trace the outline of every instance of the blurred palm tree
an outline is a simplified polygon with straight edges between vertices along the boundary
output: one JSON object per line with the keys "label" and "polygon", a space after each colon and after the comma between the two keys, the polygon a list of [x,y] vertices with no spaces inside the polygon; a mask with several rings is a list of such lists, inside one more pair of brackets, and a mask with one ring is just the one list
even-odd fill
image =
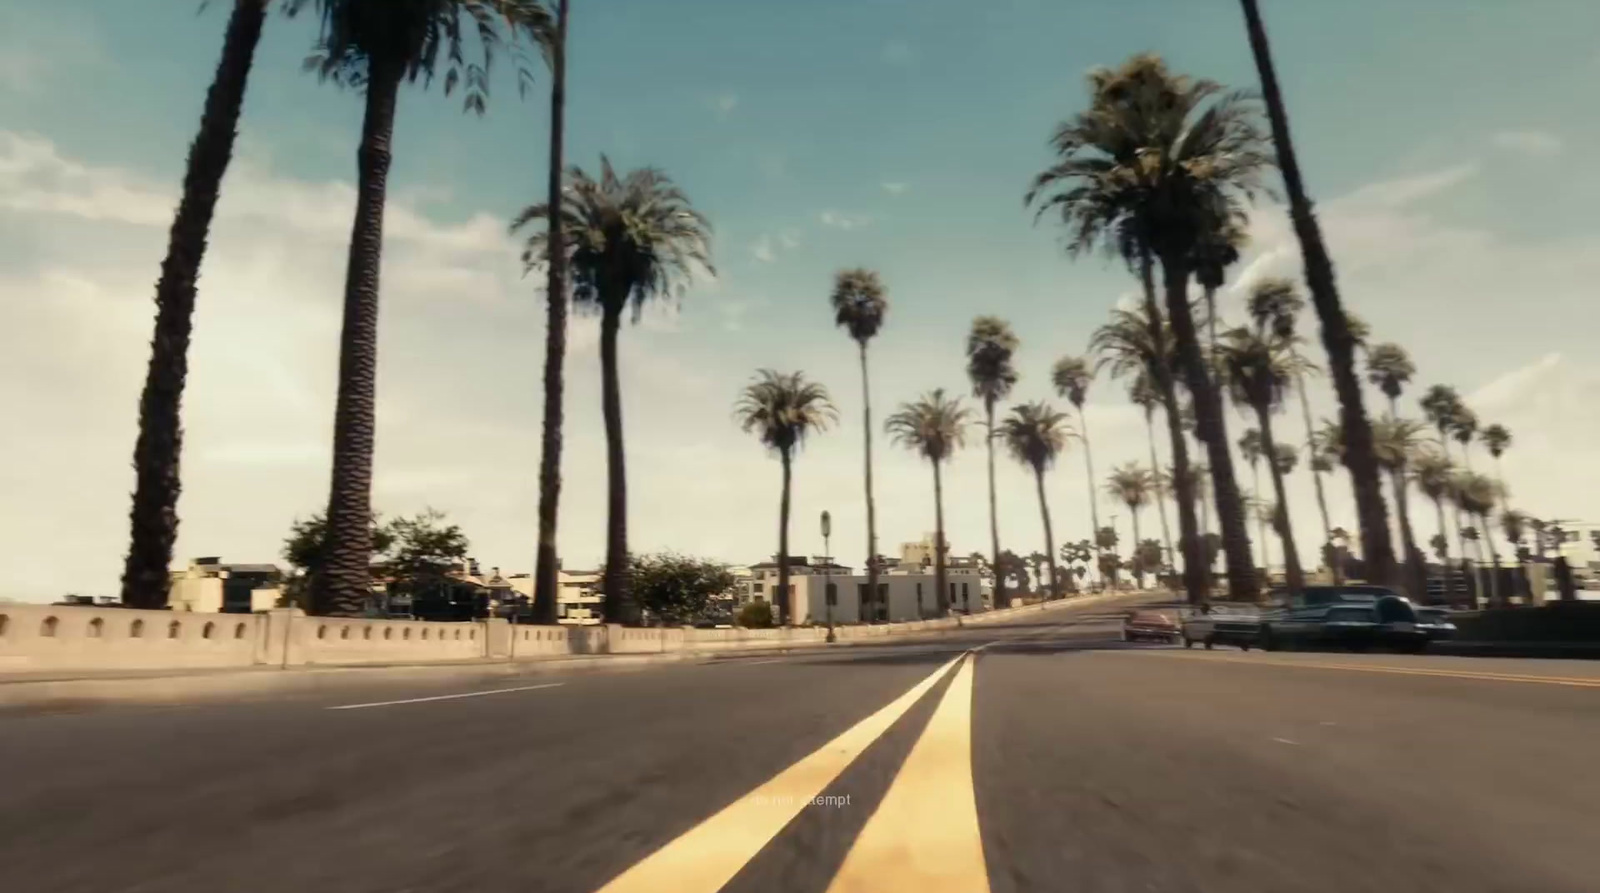
{"label": "blurred palm tree", "polygon": [[[312,580],[312,601],[319,612],[349,616],[360,613],[370,596],[371,488],[376,406],[379,286],[383,225],[399,89],[406,81],[428,83],[442,70],[445,94],[464,88],[464,109],[481,115],[486,108],[492,63],[503,49],[516,54],[532,45],[548,53],[553,31],[549,10],[534,0],[435,0],[398,4],[384,0],[285,0],[283,8],[289,16],[315,5],[320,20],[318,38],[305,67],[326,82],[364,92],[365,105],[357,157],[358,174],[353,226],[349,243],[342,320],[324,568]],[[529,66],[518,59],[518,83],[525,85],[531,76]],[[476,43],[477,59],[467,58]]]}
{"label": "blurred palm tree", "polygon": [[[1486,531],[1490,528],[1488,517],[1499,500],[1495,481],[1482,473],[1466,470],[1457,473],[1453,482],[1452,495],[1460,509],[1478,522],[1476,526],[1479,530]],[[1476,542],[1486,542],[1490,551],[1492,571],[1490,575],[1489,597],[1491,605],[1502,605],[1498,577],[1498,552],[1491,535],[1469,537]]]}
{"label": "blurred palm tree", "polygon": [[[1142,542],[1139,519],[1140,512],[1155,496],[1157,485],[1154,473],[1135,462],[1130,462],[1113,468],[1105,484],[1106,492],[1128,507],[1132,519],[1133,541],[1136,545]],[[1134,570],[1138,587],[1143,588],[1143,562],[1138,562]]]}
{"label": "blurred palm tree", "polygon": [[[778,455],[782,469],[782,483],[777,557],[779,579],[773,600],[778,605],[780,626],[789,624],[791,597],[788,562],[789,554],[788,538],[792,483],[792,465],[794,456],[809,435],[824,430],[837,419],[837,413],[823,385],[806,380],[802,372],[783,373],[763,368],[742,392],[735,406],[735,417],[744,431],[755,433],[763,445]],[[608,601],[613,597],[608,589],[605,596]]]}
{"label": "blurred palm tree", "polygon": [[1141,369],[1133,378],[1129,385],[1129,396],[1131,401],[1142,410],[1146,425],[1151,468],[1156,470],[1159,489],[1154,500],[1160,520],[1167,566],[1176,567],[1177,556],[1173,551],[1171,535],[1165,508],[1167,498],[1173,493],[1171,474],[1159,470],[1162,466],[1158,458],[1153,421],[1154,412],[1160,404],[1160,397],[1156,392],[1147,371]]}
{"label": "blurred palm tree", "polygon": [[[1275,495],[1273,525],[1283,543],[1286,582],[1291,592],[1303,590],[1305,579],[1287,510],[1284,459],[1272,431],[1272,414],[1281,407],[1290,388],[1301,379],[1308,364],[1294,349],[1293,315],[1291,310],[1282,317],[1275,315],[1258,324],[1256,330],[1240,327],[1226,332],[1219,348],[1219,364],[1225,371],[1227,384],[1236,402],[1254,410],[1259,428],[1247,432],[1240,445],[1253,470],[1264,457],[1271,473]],[[1247,436],[1251,434],[1257,435],[1252,443]],[[1297,455],[1290,447],[1289,456]]]}
{"label": "blurred palm tree", "polygon": [[[1059,124],[1052,141],[1059,160],[1037,176],[1025,199],[1042,214],[1056,211],[1069,229],[1069,244],[1075,252],[1099,246],[1121,255],[1140,275],[1149,320],[1158,319],[1153,267],[1158,260],[1162,268],[1166,311],[1188,391],[1195,397],[1199,429],[1208,449],[1228,562],[1230,591],[1237,597],[1255,598],[1258,591],[1220,400],[1199,341],[1188,295],[1195,245],[1243,220],[1240,203],[1252,196],[1269,161],[1254,105],[1244,93],[1225,93],[1218,83],[1172,74],[1158,55],[1140,53],[1116,68],[1090,72],[1091,107]],[[1181,505],[1189,501],[1185,465],[1176,461]],[[1183,540],[1193,541],[1194,527],[1179,514]],[[1190,598],[1198,598],[1199,579],[1189,578]],[[1156,368],[1157,378],[1169,377],[1166,368]],[[1164,394],[1170,386],[1157,380]]]}
{"label": "blurred palm tree", "polygon": [[[867,345],[880,330],[887,310],[886,290],[878,274],[872,270],[857,268],[840,271],[836,274],[830,298],[836,325],[843,327],[857,344],[862,381],[864,456],[864,473],[867,519],[867,556],[876,556],[875,498],[873,494],[872,473],[873,469],[871,443],[872,429]],[[878,579],[878,562],[869,560],[867,569],[868,583],[867,607],[873,619],[881,619],[888,606],[879,604]]]}
{"label": "blurred palm tree", "polygon": [[1427,598],[1426,560],[1417,545],[1409,512],[1408,465],[1422,447],[1426,425],[1422,422],[1390,415],[1374,422],[1375,445],[1380,463],[1389,471],[1401,530],[1403,547],[1408,571],[1407,577],[1412,597],[1421,600]]}
{"label": "blurred palm tree", "polygon": [[[607,449],[607,527],[604,606],[607,622],[623,622],[622,612],[631,612],[625,447],[618,356],[618,338],[625,311],[636,324],[646,303],[676,298],[689,283],[696,267],[715,274],[710,259],[710,223],[691,206],[686,195],[661,171],[643,167],[620,177],[604,155],[599,178],[593,178],[576,166],[568,168],[560,215],[574,307],[600,316],[601,397]],[[550,240],[544,232],[529,235],[522,256],[527,265],[549,262]],[[510,225],[513,233],[536,220],[548,221],[553,209],[546,203],[523,208]]]}
{"label": "blurred palm tree", "polygon": [[[1264,445],[1260,430],[1256,428],[1247,428],[1240,437],[1237,443],[1239,450],[1252,472],[1252,482],[1251,491],[1257,494],[1261,492],[1259,476],[1260,465],[1265,453]],[[1259,535],[1263,558],[1263,567],[1266,567],[1266,550],[1267,546],[1265,530],[1267,522],[1261,517],[1259,512],[1253,511],[1252,514],[1257,518]]]}
{"label": "blurred palm tree", "polygon": [[[1259,334],[1270,330],[1283,339],[1294,339],[1299,315],[1304,311],[1305,303],[1293,281],[1282,278],[1266,278],[1255,283],[1247,300],[1247,310]],[[1305,431],[1306,447],[1311,460],[1308,464],[1311,472],[1324,535],[1324,543],[1331,539],[1332,529],[1322,477],[1328,471],[1327,462],[1317,462],[1317,452],[1313,444],[1314,432],[1306,379],[1318,371],[1315,365],[1308,361],[1299,365],[1293,388],[1298,394]],[[1298,356],[1302,356],[1300,340],[1290,340],[1290,349]]]}
{"label": "blurred palm tree", "polygon": [[[968,377],[972,385],[973,395],[982,401],[985,419],[985,440],[992,552],[998,565],[1001,550],[998,532],[994,453],[995,430],[995,410],[998,403],[1009,395],[1019,377],[1012,360],[1020,343],[1008,322],[993,316],[980,316],[973,320],[966,347]],[[1004,605],[1004,576],[996,574],[994,598],[996,606]]]}
{"label": "blurred palm tree", "polygon": [[1050,516],[1044,488],[1044,474],[1054,463],[1069,438],[1074,436],[1068,417],[1042,401],[1015,405],[999,427],[999,435],[1013,458],[1033,471],[1045,535],[1045,550],[1051,573],[1051,595],[1060,594]]}
{"label": "blurred palm tree", "polygon": [[1415,373],[1415,367],[1408,354],[1400,345],[1386,342],[1372,347],[1367,354],[1368,380],[1378,387],[1390,401],[1390,418],[1398,418],[1398,400],[1405,385],[1410,382]]}
{"label": "blurred palm tree", "polygon": [[[1409,462],[1411,479],[1422,493],[1435,504],[1438,533],[1432,541],[1436,546],[1436,551],[1445,569],[1445,580],[1448,593],[1451,582],[1451,569],[1444,503],[1452,497],[1453,482],[1457,469],[1446,453],[1440,448],[1429,445],[1425,447],[1419,447]],[[1463,560],[1465,562],[1465,542],[1460,532],[1462,526],[1457,522],[1457,537]]]}
{"label": "blurred palm tree", "polygon": [[167,604],[172,560],[178,525],[177,505],[181,490],[180,459],[182,446],[181,401],[188,373],[188,355],[199,274],[224,175],[231,161],[248,80],[267,15],[268,0],[235,0],[226,28],[221,56],[206,96],[197,134],[190,146],[182,188],[156,287],[154,334],[140,402],[133,462],[136,478],[129,517],[130,543],[121,580],[121,603],[127,607],[155,609]]}
{"label": "blurred palm tree", "polygon": [[1508,499],[1508,485],[1504,476],[1501,458],[1504,453],[1513,443],[1512,434],[1506,426],[1496,423],[1483,428],[1479,435],[1479,439],[1495,461],[1497,475],[1501,484],[1502,508],[1509,511],[1509,506],[1505,504]]}
{"label": "blurred palm tree", "polygon": [[1084,448],[1087,487],[1091,512],[1091,530],[1099,530],[1098,502],[1092,460],[1091,448],[1084,409],[1088,388],[1094,378],[1094,371],[1083,357],[1067,356],[1059,359],[1052,368],[1052,384],[1057,395],[1066,399],[1075,408],[1078,418],[1078,437]]}
{"label": "blurred palm tree", "polygon": [[1301,250],[1303,272],[1321,324],[1321,338],[1328,355],[1328,366],[1341,409],[1340,422],[1346,433],[1346,463],[1351,475],[1363,543],[1363,556],[1372,579],[1382,584],[1394,577],[1394,555],[1382,493],[1381,476],[1354,356],[1357,341],[1339,295],[1332,261],[1305,188],[1290,132],[1286,106],[1279,85],[1267,34],[1256,0],[1241,0],[1249,39],[1270,124],[1272,140],[1288,200],[1290,216]]}
{"label": "blurred palm tree", "polygon": [[896,443],[914,450],[931,463],[933,471],[936,530],[935,559],[936,608],[939,616],[947,614],[951,598],[946,585],[947,548],[944,531],[941,467],[954,451],[964,445],[966,429],[971,419],[971,411],[961,404],[960,398],[948,398],[942,389],[935,389],[913,402],[905,403],[886,420],[886,431]]}

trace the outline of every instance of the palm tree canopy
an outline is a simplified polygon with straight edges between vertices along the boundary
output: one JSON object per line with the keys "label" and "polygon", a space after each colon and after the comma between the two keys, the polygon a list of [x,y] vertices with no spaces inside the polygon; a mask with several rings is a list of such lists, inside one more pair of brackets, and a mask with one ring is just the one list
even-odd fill
{"label": "palm tree canopy", "polygon": [[1240,252],[1248,241],[1248,236],[1243,222],[1235,217],[1224,220],[1219,226],[1207,227],[1199,232],[1191,251],[1191,263],[1196,280],[1205,289],[1219,289],[1224,282],[1226,268],[1238,262],[1240,258]]}
{"label": "palm tree canopy", "polygon": [[1403,470],[1417,454],[1424,441],[1423,434],[1426,429],[1426,423],[1414,419],[1379,417],[1372,420],[1375,454],[1380,464],[1386,469]]}
{"label": "palm tree canopy", "polygon": [[872,270],[856,268],[841,271],[836,274],[831,298],[836,324],[847,329],[852,339],[862,344],[874,337],[880,329],[887,310],[886,290],[878,274]]}
{"label": "palm tree canopy", "polygon": [[1278,473],[1285,475],[1292,473],[1299,461],[1299,452],[1295,447],[1289,444],[1277,443],[1275,447],[1274,466]]}
{"label": "palm tree canopy", "polygon": [[1370,325],[1364,318],[1345,308],[1344,313],[1347,329],[1350,335],[1353,346],[1365,349],[1370,341],[1372,329]]}
{"label": "palm tree canopy", "polygon": [[974,319],[967,339],[966,352],[968,360],[967,370],[974,396],[986,402],[1003,400],[1011,391],[1019,377],[1012,361],[1019,342],[1009,323],[995,316],[980,316]]}
{"label": "palm tree canopy", "polygon": [[1503,424],[1493,424],[1484,428],[1479,435],[1479,438],[1491,455],[1498,459],[1512,444],[1513,440],[1511,433]]}
{"label": "palm tree canopy", "polygon": [[1105,492],[1134,510],[1147,505],[1157,489],[1157,484],[1153,473],[1136,462],[1131,462],[1114,468],[1109,475],[1105,484]]}
{"label": "palm tree canopy", "polygon": [[1256,281],[1247,300],[1248,312],[1259,334],[1271,331],[1279,339],[1287,339],[1294,336],[1296,320],[1305,307],[1305,302],[1293,281],[1283,277],[1269,277]]}
{"label": "palm tree canopy", "polygon": [[1025,196],[1025,204],[1036,208],[1035,220],[1054,211],[1067,228],[1067,250],[1075,255],[1098,248],[1132,261],[1142,245],[1160,255],[1189,256],[1204,232],[1217,231],[1241,217],[1240,203],[1262,190],[1261,177],[1272,161],[1256,103],[1244,92],[1226,93],[1213,81],[1172,74],[1158,54],[1135,55],[1115,69],[1099,68],[1089,73],[1090,107],[1061,123],[1050,140],[1058,162],[1036,176]]}
{"label": "palm tree canopy", "polygon": [[948,459],[954,451],[964,445],[966,429],[971,420],[972,411],[963,405],[959,397],[947,397],[943,389],[934,389],[915,401],[902,404],[900,408],[885,420],[885,429],[893,441],[916,451],[925,458],[937,463]]}
{"label": "palm tree canopy", "polygon": [[1311,434],[1311,447],[1316,455],[1342,463],[1345,451],[1342,423],[1338,420],[1323,418],[1318,428]]}
{"label": "palm tree canopy", "polygon": [[1523,540],[1531,519],[1526,513],[1513,509],[1508,509],[1503,512],[1500,517],[1502,528],[1508,541],[1520,545]]}
{"label": "palm tree canopy", "polygon": [[1240,404],[1258,408],[1276,409],[1303,372],[1313,368],[1295,349],[1299,338],[1284,338],[1272,333],[1263,333],[1244,327],[1238,327],[1225,333],[1218,345],[1218,362],[1233,398]]}
{"label": "palm tree canopy", "polygon": [[1432,500],[1440,500],[1450,496],[1456,471],[1454,463],[1441,451],[1431,448],[1419,449],[1410,461],[1411,477],[1421,491]]}
{"label": "palm tree canopy", "polygon": [[1164,357],[1167,369],[1176,364],[1175,345],[1169,325],[1163,317],[1155,327],[1157,333],[1153,334],[1145,307],[1141,304],[1132,310],[1113,308],[1109,322],[1096,329],[1091,336],[1088,350],[1096,356],[1094,371],[1109,367],[1112,377],[1118,378],[1147,372],[1157,360]]}
{"label": "palm tree canopy", "polygon": [[1154,385],[1147,370],[1139,370],[1129,384],[1128,395],[1131,402],[1138,406],[1149,416],[1160,406],[1161,398]]}
{"label": "palm tree canopy", "polygon": [[[314,3],[321,22],[316,45],[304,68],[340,86],[364,90],[375,65],[399,66],[406,81],[428,83],[442,70],[446,96],[462,87],[465,109],[482,115],[487,102],[490,71],[497,55],[508,46],[517,60],[518,86],[525,90],[532,73],[522,54],[525,40],[547,57],[556,37],[556,23],[548,8],[537,0],[284,0],[284,12],[292,17]],[[473,34],[478,47],[475,57],[470,57]]]}
{"label": "palm tree canopy", "polygon": [[1464,404],[1460,404],[1450,422],[1450,432],[1456,441],[1464,446],[1470,445],[1478,429],[1478,418],[1475,412]]}
{"label": "palm tree canopy", "polygon": [[999,435],[1007,449],[1016,460],[1040,472],[1050,467],[1074,433],[1068,417],[1042,401],[1016,405],[1000,425]]}
{"label": "palm tree canopy", "polygon": [[[695,266],[715,274],[710,258],[710,224],[664,173],[652,168],[637,169],[619,178],[608,159],[602,154],[600,178],[595,179],[576,166],[568,168],[563,189],[562,234],[572,279],[572,295],[575,306],[593,311],[619,313],[630,304],[636,322],[645,302],[678,296],[693,278]],[[543,231],[529,235],[521,256],[527,269],[547,264],[550,242]],[[549,221],[549,205],[537,204],[522,209],[509,228],[514,233],[535,220]]]}
{"label": "palm tree canopy", "polygon": [[1264,443],[1259,430],[1255,428],[1245,429],[1237,442],[1239,450],[1248,463],[1255,466],[1264,455]]}
{"label": "palm tree canopy", "polygon": [[1443,434],[1450,431],[1454,417],[1462,406],[1462,400],[1455,389],[1446,385],[1432,385],[1420,398],[1419,403],[1424,413],[1425,418]]}
{"label": "palm tree canopy", "polygon": [[823,385],[806,380],[801,372],[781,373],[768,369],[759,370],[755,380],[742,391],[735,408],[735,416],[742,429],[756,434],[764,445],[781,454],[786,454],[802,445],[809,434],[826,429],[838,416]]}
{"label": "palm tree canopy", "polygon": [[1066,398],[1075,407],[1081,410],[1086,399],[1087,389],[1093,379],[1093,371],[1084,357],[1067,356],[1059,359],[1052,368],[1052,383],[1058,395]]}
{"label": "palm tree canopy", "polygon": [[1367,351],[1368,380],[1378,387],[1389,399],[1397,399],[1405,385],[1409,383],[1416,371],[1415,367],[1407,352],[1400,345],[1390,342],[1385,342],[1372,347]]}
{"label": "palm tree canopy", "polygon": [[1451,497],[1462,510],[1474,515],[1484,515],[1493,510],[1498,498],[1498,488],[1494,481],[1482,473],[1466,471],[1458,471],[1452,480]]}

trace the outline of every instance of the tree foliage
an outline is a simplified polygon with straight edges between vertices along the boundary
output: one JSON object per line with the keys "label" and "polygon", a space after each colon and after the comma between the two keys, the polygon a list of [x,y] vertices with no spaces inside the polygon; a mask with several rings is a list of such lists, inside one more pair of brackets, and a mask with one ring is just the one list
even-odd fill
{"label": "tree foliage", "polygon": [[671,552],[630,555],[631,594],[643,610],[663,625],[679,625],[693,622],[705,616],[715,599],[731,595],[737,581],[725,565],[714,561],[694,558]]}

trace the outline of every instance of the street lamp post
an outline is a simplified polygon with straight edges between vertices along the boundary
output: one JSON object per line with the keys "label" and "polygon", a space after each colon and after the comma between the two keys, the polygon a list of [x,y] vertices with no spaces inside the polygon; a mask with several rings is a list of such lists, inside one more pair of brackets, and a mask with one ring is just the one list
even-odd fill
{"label": "street lamp post", "polygon": [[831,572],[832,562],[829,541],[831,534],[831,518],[829,512],[824,510],[821,515],[821,530],[824,540],[825,600],[825,611],[827,627],[826,642],[831,643],[836,641],[833,624],[833,608],[836,597],[834,586],[831,581]]}

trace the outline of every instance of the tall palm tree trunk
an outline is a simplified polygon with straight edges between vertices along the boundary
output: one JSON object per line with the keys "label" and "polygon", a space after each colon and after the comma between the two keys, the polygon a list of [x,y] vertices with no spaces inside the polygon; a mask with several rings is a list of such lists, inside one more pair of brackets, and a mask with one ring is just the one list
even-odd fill
{"label": "tall palm tree trunk", "polygon": [[1168,316],[1175,338],[1180,364],[1195,408],[1196,427],[1207,449],[1215,504],[1227,562],[1230,598],[1255,601],[1261,591],[1250,551],[1243,506],[1234,472],[1224,417],[1218,393],[1214,387],[1198,342],[1187,293],[1188,270],[1180,257],[1162,257]]}
{"label": "tall palm tree trunk", "polygon": [[[1161,525],[1162,533],[1168,562],[1176,569],[1177,563],[1177,555],[1173,551],[1172,541],[1165,506],[1165,496],[1158,492],[1155,500]],[[1147,436],[1152,470],[1160,468],[1157,454],[1152,413],[1147,411],[1145,415],[1147,426]]]}
{"label": "tall palm tree trunk", "polygon": [[1080,436],[1084,446],[1084,450],[1091,517],[1091,539],[1098,544],[1098,535],[1100,528],[1098,517],[1097,496],[1089,436],[1087,430],[1087,422],[1081,406],[1077,407],[1080,421],[1081,432]]}
{"label": "tall palm tree trunk", "polygon": [[1260,512],[1261,491],[1259,483],[1259,471],[1260,465],[1259,461],[1251,464],[1252,478],[1252,487],[1257,504],[1257,519],[1258,535],[1261,543],[1262,569],[1262,574],[1269,574],[1270,563],[1268,553],[1269,545],[1266,531],[1267,527],[1266,519]]}
{"label": "tall palm tree trunk", "polygon": [[986,432],[985,442],[987,454],[987,475],[990,518],[992,559],[994,569],[993,604],[996,609],[1006,607],[1004,574],[1000,570],[1000,547],[998,535],[997,506],[994,447],[994,420],[995,402],[993,398],[986,398],[984,403],[986,418]]}
{"label": "tall palm tree trunk", "polygon": [[[1163,363],[1152,363],[1149,370],[1161,399],[1167,420],[1171,449],[1174,484],[1179,519],[1179,544],[1184,557],[1183,581],[1187,600],[1191,605],[1209,601],[1210,572],[1202,557],[1203,545],[1197,531],[1195,509],[1195,489],[1188,458],[1185,434],[1174,381],[1169,368]],[[1162,344],[1166,336],[1161,326],[1162,316],[1157,302],[1150,253],[1146,250],[1141,253],[1139,267],[1146,317],[1152,344]]]}
{"label": "tall palm tree trunk", "polygon": [[[1332,527],[1327,505],[1321,474],[1312,462],[1308,461],[1313,479],[1316,496],[1324,533],[1323,543],[1332,541]],[[1308,451],[1312,451],[1314,440],[1314,426],[1303,374],[1297,378],[1297,389],[1306,431],[1306,442]]]}
{"label": "tall palm tree trunk", "polygon": [[1444,599],[1448,604],[1453,594],[1453,572],[1448,552],[1448,533],[1442,499],[1432,499],[1435,505],[1438,533],[1444,546],[1444,554],[1442,558],[1444,593]]}
{"label": "tall palm tree trunk", "polygon": [[1408,486],[1404,467],[1391,468],[1391,486],[1395,495],[1396,511],[1401,533],[1402,547],[1405,557],[1405,577],[1411,596],[1419,602],[1425,600],[1427,595],[1425,560],[1416,544],[1413,527],[1409,515],[1409,499]]}
{"label": "tall palm tree trunk", "polygon": [[1140,532],[1139,515],[1138,505],[1129,505],[1131,516],[1132,514],[1133,544],[1132,553],[1136,559],[1134,563],[1135,570],[1136,586],[1141,591],[1144,587],[1144,576],[1145,572],[1141,556],[1140,548],[1142,543]]}
{"label": "tall palm tree trunk", "polygon": [[1479,518],[1483,531],[1483,539],[1487,545],[1490,556],[1490,594],[1491,604],[1504,607],[1507,601],[1502,598],[1500,590],[1499,570],[1500,566],[1497,548],[1494,543],[1494,538],[1490,529],[1490,518],[1485,514],[1480,514]]}
{"label": "tall palm tree trunk", "polygon": [[865,340],[858,343],[862,383],[864,431],[864,472],[867,518],[867,551],[868,604],[872,606],[871,619],[879,619],[879,610],[887,607],[879,605],[878,581],[879,571],[877,558],[875,518],[875,505],[872,482],[872,431],[867,353]]}
{"label": "tall palm tree trunk", "polygon": [[139,430],[134,453],[136,484],[130,512],[130,545],[121,582],[122,604],[138,608],[159,608],[167,603],[170,565],[178,526],[176,507],[181,488],[180,465],[182,434],[180,415],[197,281],[223,179],[230,162],[249,74],[266,18],[266,0],[237,0],[227,26],[222,55],[206,97],[198,133],[190,148],[181,197],[169,235],[168,247],[156,288],[157,311],[146,382],[140,400]]}
{"label": "tall palm tree trunk", "polygon": [[778,606],[778,622],[780,626],[788,626],[790,622],[790,575],[788,563],[789,547],[789,522],[791,503],[792,465],[792,456],[789,450],[782,450],[780,454],[782,473],[782,487],[780,503],[780,518],[777,562],[778,566],[778,587],[773,600]]}
{"label": "tall palm tree trunk", "polygon": [[1395,561],[1372,434],[1354,361],[1354,346],[1338,293],[1333,266],[1304,186],[1292,142],[1286,109],[1273,65],[1270,47],[1256,0],[1241,0],[1250,42],[1258,72],[1293,223],[1301,247],[1307,285],[1320,320],[1322,339],[1329,356],[1330,372],[1341,407],[1341,423],[1347,445],[1345,463],[1350,471],[1361,530],[1363,556],[1371,579],[1378,583],[1394,582]]}
{"label": "tall palm tree trunk", "polygon": [[1052,525],[1044,488],[1044,472],[1042,467],[1035,467],[1036,489],[1039,502],[1046,543],[1045,557],[1050,571],[1049,590],[1041,597],[1047,599],[1055,597],[1061,590],[1058,577],[1058,567],[1054,549]]}
{"label": "tall palm tree trunk", "polygon": [[547,283],[546,354],[543,374],[544,394],[543,421],[539,477],[538,530],[533,611],[535,623],[555,624],[558,611],[558,559],[556,544],[561,484],[562,431],[564,422],[564,364],[567,336],[566,252],[563,247],[562,218],[566,43],[569,0],[559,0],[556,39],[551,49],[552,88],[551,93],[551,126],[548,176],[549,240]]}
{"label": "tall palm tree trunk", "polygon": [[950,610],[951,600],[946,581],[946,552],[942,503],[942,481],[939,461],[932,461],[933,473],[936,517],[935,546],[935,584],[937,591],[936,603],[939,617],[946,616]]}
{"label": "tall palm tree trunk", "polygon": [[387,178],[392,158],[391,145],[399,87],[405,70],[398,60],[377,57],[371,61],[361,142],[358,152],[358,193],[350,243],[341,335],[330,495],[326,513],[327,537],[323,571],[313,577],[313,603],[319,612],[345,616],[360,615],[370,594],[371,530],[371,480],[374,449],[379,283]]}
{"label": "tall palm tree trunk", "polygon": [[[628,531],[626,475],[622,410],[620,395],[617,344],[623,300],[604,300],[601,325],[602,406],[607,446],[608,501],[605,571],[606,588],[603,601],[606,623],[621,623],[633,616],[627,535]],[[787,493],[788,469],[785,465],[785,518],[787,514]],[[781,563],[787,555],[779,555],[781,573]]]}
{"label": "tall palm tree trunk", "polygon": [[[1485,598],[1484,579],[1481,566],[1481,552],[1474,543],[1473,556],[1469,557],[1464,530],[1470,525],[1464,522],[1471,520],[1471,514],[1463,511],[1460,502],[1455,502],[1454,518],[1463,564],[1470,568],[1474,589],[1473,597],[1475,605]],[[1470,456],[1470,446],[1463,446],[1463,463],[1468,472],[1472,471]],[[1449,455],[1448,438],[1445,438],[1445,456]]]}
{"label": "tall palm tree trunk", "polygon": [[1285,579],[1290,592],[1300,592],[1305,586],[1304,574],[1287,507],[1286,488],[1282,471],[1275,460],[1277,454],[1276,445],[1271,426],[1270,407],[1257,405],[1256,410],[1262,435],[1263,445],[1268,456],[1273,458],[1267,462],[1273,483],[1276,502],[1274,520],[1282,545],[1285,567]]}

